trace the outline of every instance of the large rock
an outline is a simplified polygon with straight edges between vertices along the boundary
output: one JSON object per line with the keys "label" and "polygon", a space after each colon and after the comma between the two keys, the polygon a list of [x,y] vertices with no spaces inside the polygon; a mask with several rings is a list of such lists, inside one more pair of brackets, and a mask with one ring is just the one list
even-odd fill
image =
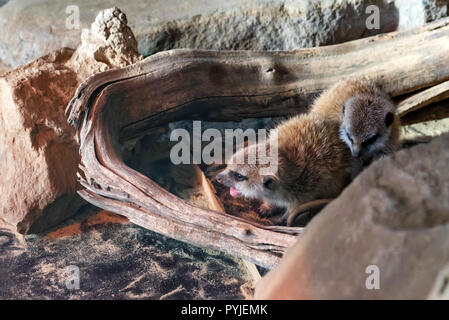
{"label": "large rock", "polygon": [[21,232],[37,232],[63,220],[74,213],[83,203],[75,193],[76,185],[76,173],[79,161],[78,146],[74,139],[74,129],[67,124],[64,111],[77,86],[89,75],[110,68],[122,66],[136,61],[141,58],[137,53],[136,42],[126,23],[126,17],[117,9],[110,9],[100,13],[91,30],[83,33],[83,42],[78,51],[70,49],[62,49],[47,55],[8,73],[0,79],[0,170],[3,176],[0,180],[0,218],[13,225]]}
{"label": "large rock", "polygon": [[92,74],[112,68],[119,67],[124,67],[139,61],[142,57],[138,54],[137,42],[130,28],[128,27],[126,15],[117,8],[113,8],[104,10],[99,13],[89,29],[83,29],[81,36],[81,44],[75,52],[69,64],[71,68],[77,71],[78,77],[86,78]]}
{"label": "large rock", "polygon": [[[423,299],[445,287],[444,281],[440,282],[444,287],[434,287],[438,279],[442,280],[441,271],[447,276],[449,259],[449,134],[434,139],[431,143],[417,146],[376,162],[365,171],[333,202],[326,207],[307,227],[304,233],[286,255],[279,266],[273,270],[257,285],[255,297],[261,299],[269,298],[280,299]],[[379,289],[369,289],[376,285],[375,278],[379,274]]]}
{"label": "large rock", "polygon": [[405,117],[401,118],[401,122],[404,126],[402,128],[401,138],[404,140],[426,140],[443,134],[449,131],[449,99],[441,102],[435,103],[419,110],[408,114]]}
{"label": "large rock", "polygon": [[[140,53],[145,56],[165,49],[180,48],[277,50],[287,50],[296,48],[332,44],[357,39],[361,37],[397,29],[400,19],[402,28],[414,27],[447,15],[447,4],[442,0],[389,1],[379,0],[315,0],[311,1],[295,0],[231,0],[227,1],[197,0],[182,1],[174,0],[147,0],[139,1],[117,0],[33,0],[17,0],[9,2],[0,8],[0,56],[7,65],[15,66],[28,62],[49,52],[65,46],[75,48],[80,42],[81,29],[88,26],[100,10],[116,5],[126,13],[129,19],[129,24],[138,40]],[[367,17],[372,13],[366,14],[367,7],[373,4],[378,5],[380,12],[380,28],[368,30],[366,24]],[[79,28],[73,28],[75,16],[79,13]]]}
{"label": "large rock", "polygon": [[[357,39],[372,34],[394,30],[396,26],[396,11],[394,5],[375,0],[361,1],[354,0],[338,1],[319,0],[315,1],[292,1],[284,0],[262,5],[258,4],[249,5],[246,1],[235,1],[237,6],[223,10],[217,10],[212,13],[204,13],[161,23],[147,27],[144,34],[139,37],[139,50],[146,55],[162,50],[181,47],[223,50],[291,50],[297,48],[312,47],[333,44]],[[371,4],[377,4],[381,10],[381,24],[378,30],[367,30],[366,23],[366,7]]]}
{"label": "large rock", "polygon": [[26,249],[26,244],[25,237],[17,232],[13,226],[0,219],[0,253],[0,259],[2,263],[0,267],[0,274],[5,272],[1,267],[5,265],[3,263],[6,260],[13,260],[17,256],[23,253]]}

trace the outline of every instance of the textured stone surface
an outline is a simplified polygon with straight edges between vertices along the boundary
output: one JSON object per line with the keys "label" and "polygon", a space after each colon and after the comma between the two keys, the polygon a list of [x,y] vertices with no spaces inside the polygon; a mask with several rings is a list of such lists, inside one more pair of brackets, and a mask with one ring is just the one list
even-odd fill
{"label": "textured stone surface", "polygon": [[395,0],[395,5],[398,10],[398,29],[405,29],[422,26],[424,24],[446,16],[448,15],[448,7],[449,5],[447,0]]}
{"label": "textured stone surface", "polygon": [[[175,0],[146,0],[137,2],[125,0],[15,0],[3,5],[0,10],[0,56],[7,65],[15,66],[26,63],[47,53],[65,46],[76,48],[80,42],[81,29],[88,27],[99,11],[116,5],[126,13],[131,27],[139,43],[139,52],[145,56],[166,49],[179,48],[281,50],[338,43],[378,33],[421,26],[425,23],[448,15],[448,0],[396,0],[392,1],[376,0],[233,0],[226,1],[200,0],[179,1]],[[367,17],[366,8],[374,4],[380,8],[380,29],[368,30],[365,23]],[[79,15],[79,28],[72,27],[75,15]]]}
{"label": "textured stone surface", "polygon": [[12,69],[12,68],[6,65],[0,60],[0,76],[1,76]]}
{"label": "textured stone surface", "polygon": [[446,0],[422,0],[423,5],[424,7],[425,17],[425,21],[428,22],[433,21],[440,18],[448,16],[449,12],[449,2]]}
{"label": "textured stone surface", "polygon": [[[386,5],[381,1],[351,1],[277,1],[265,6],[238,6],[225,11],[208,14],[202,14],[167,22],[147,28],[146,33],[139,38],[139,50],[146,55],[162,50],[181,47],[225,50],[288,50],[299,48],[333,44],[360,38],[369,34],[395,30],[396,11],[393,5]],[[366,5],[376,3],[381,9],[381,30],[367,30],[365,24],[366,17],[365,13]]]}
{"label": "textured stone surface", "polygon": [[[376,162],[365,171],[342,193],[340,197],[329,205],[310,223],[301,237],[285,257],[279,267],[268,274],[256,287],[256,298],[343,299],[349,298],[366,299],[422,299],[428,296],[440,273],[449,264],[449,134],[434,139],[430,144],[423,144],[397,153],[391,158],[385,158]],[[379,268],[380,290],[367,290],[366,283],[368,276],[366,270],[372,264]]]}
{"label": "textured stone surface", "polygon": [[[198,0],[181,1],[175,0],[147,0],[138,2],[123,0],[62,0],[58,1],[44,0],[18,0],[9,2],[0,8],[0,57],[8,65],[15,66],[25,63],[42,55],[65,46],[75,48],[80,42],[81,29],[88,27],[100,10],[116,5],[126,13],[131,27],[139,43],[139,52],[145,56],[162,50],[174,48],[235,49],[281,50],[330,44],[351,40],[372,34],[393,30],[397,28],[399,15],[403,21],[411,21],[411,24],[403,23],[404,27],[415,26],[416,21],[424,22],[445,15],[443,8],[429,6],[429,18],[419,20],[406,18],[410,15],[414,16],[413,6],[403,5],[403,12],[399,12],[394,2],[379,0],[314,0],[310,1],[296,0],[232,0],[228,1]],[[380,8],[380,29],[367,30],[365,23],[367,16],[366,7],[375,3]],[[73,8],[79,8],[80,28],[71,28],[73,20]],[[430,4],[440,0],[425,0]]]}
{"label": "textured stone surface", "polygon": [[126,25],[126,18],[119,11],[111,9],[101,13],[90,31],[83,32],[83,42],[78,51],[70,49],[62,49],[47,55],[6,74],[0,80],[0,169],[2,176],[0,183],[0,218],[17,227],[20,232],[37,232],[49,226],[54,225],[76,212],[82,203],[79,197],[75,195],[76,181],[76,173],[79,161],[78,146],[74,139],[74,129],[67,124],[64,112],[66,106],[80,82],[93,73],[134,62],[140,58],[136,52],[136,42]]}
{"label": "textured stone surface", "polygon": [[431,120],[406,126],[403,129],[403,133],[402,138],[408,140],[419,140],[423,138],[430,138],[441,135],[445,133],[449,132],[449,117],[444,119],[436,120]]}
{"label": "textured stone surface", "polygon": [[70,62],[71,68],[77,71],[78,78],[86,78],[94,73],[116,67],[124,67],[138,61],[142,58],[137,51],[137,42],[131,30],[128,26],[125,14],[115,7],[101,11],[97,16],[90,29],[83,29],[81,35],[81,44],[75,52]]}
{"label": "textured stone surface", "polygon": [[[205,250],[169,239],[128,223],[126,219],[102,210],[100,213],[75,220],[45,235],[24,237],[0,222],[0,299],[244,299],[243,291],[246,281],[244,267],[240,260],[211,250]],[[80,276],[79,289],[67,290],[66,283],[70,274],[65,270],[69,266],[78,266]]]}
{"label": "textured stone surface", "polygon": [[65,218],[77,210],[81,202],[74,194],[76,186],[75,174],[79,160],[77,144],[73,140],[74,130],[65,122],[64,109],[78,83],[76,73],[63,65],[72,56],[73,50],[63,50],[39,59],[8,74],[0,80],[0,153],[1,157],[0,168],[2,175],[0,182],[0,217],[17,227],[22,232],[27,232],[35,221],[40,225],[52,224]]}
{"label": "textured stone surface", "polygon": [[449,132],[449,101],[448,100],[430,105],[420,110],[408,114],[401,120],[404,125],[402,129],[401,137],[405,140],[415,140],[428,139]]}

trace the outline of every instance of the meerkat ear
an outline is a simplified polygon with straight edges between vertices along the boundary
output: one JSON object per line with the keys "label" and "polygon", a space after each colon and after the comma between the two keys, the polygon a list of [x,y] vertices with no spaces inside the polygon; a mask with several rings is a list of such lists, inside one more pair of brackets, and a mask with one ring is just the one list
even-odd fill
{"label": "meerkat ear", "polygon": [[386,115],[385,120],[385,124],[387,128],[392,124],[394,120],[394,116],[392,112],[388,112]]}
{"label": "meerkat ear", "polygon": [[270,190],[274,190],[276,187],[278,183],[276,177],[272,176],[264,176],[263,179],[263,183],[264,187]]}

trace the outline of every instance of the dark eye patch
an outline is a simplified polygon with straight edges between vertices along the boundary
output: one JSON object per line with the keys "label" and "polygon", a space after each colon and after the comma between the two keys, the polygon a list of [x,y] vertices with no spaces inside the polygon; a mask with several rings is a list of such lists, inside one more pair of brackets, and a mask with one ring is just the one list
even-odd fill
{"label": "dark eye patch", "polygon": [[369,138],[362,142],[362,147],[366,147],[372,144],[379,138],[379,134],[375,134],[375,135]]}
{"label": "dark eye patch", "polygon": [[234,171],[230,171],[232,172],[230,174],[238,181],[243,181],[248,179],[248,178]]}
{"label": "dark eye patch", "polygon": [[348,133],[349,132],[345,131],[347,137],[351,143],[353,143],[353,139],[351,137]]}
{"label": "dark eye patch", "polygon": [[394,122],[394,117],[393,113],[389,112],[388,112],[385,118],[385,124],[387,128]]}

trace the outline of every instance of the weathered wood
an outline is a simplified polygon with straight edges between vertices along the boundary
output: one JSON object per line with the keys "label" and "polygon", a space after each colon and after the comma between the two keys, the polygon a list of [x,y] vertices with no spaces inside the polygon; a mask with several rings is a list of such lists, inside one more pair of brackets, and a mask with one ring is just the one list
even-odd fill
{"label": "weathered wood", "polygon": [[[225,213],[224,207],[221,201],[217,198],[215,189],[210,181],[206,177],[197,165],[195,165],[195,169],[199,177],[202,193],[207,199],[209,209],[215,210],[220,212]],[[251,278],[254,284],[262,278],[256,266],[252,262],[242,259],[243,265],[245,266],[247,273]]]}
{"label": "weathered wood", "polygon": [[140,136],[148,129],[179,119],[240,120],[244,118],[278,116],[304,112],[314,97],[337,80],[350,77],[360,77],[373,80],[394,97],[449,80],[449,19],[444,19],[425,27],[414,30],[383,35],[332,46],[283,52],[174,50],[156,54],[135,65],[94,75],[79,87],[68,107],[69,121],[77,127],[84,174],[81,181],[86,190],[79,191],[81,196],[95,205],[126,216],[135,223],[168,236],[197,245],[221,250],[269,268],[277,264],[284,251],[292,244],[302,228],[266,227],[215,211],[199,208],[176,197],[163,189],[147,177],[126,166],[121,159],[121,143]]}
{"label": "weathered wood", "polygon": [[413,95],[405,99],[398,104],[398,113],[400,117],[402,117],[409,113],[420,109],[433,103],[442,101],[443,100],[449,98],[449,80],[440,84]]}

